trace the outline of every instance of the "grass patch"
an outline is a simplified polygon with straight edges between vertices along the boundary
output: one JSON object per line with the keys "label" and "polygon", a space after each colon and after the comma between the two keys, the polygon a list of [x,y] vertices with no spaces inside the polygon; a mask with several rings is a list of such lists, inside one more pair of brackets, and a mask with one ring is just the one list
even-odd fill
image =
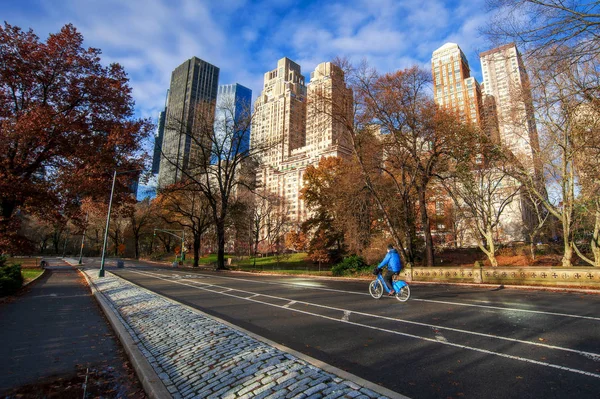
{"label": "grass patch", "polygon": [[278,274],[291,275],[299,275],[322,276],[327,276],[331,277],[332,275],[331,271],[328,270],[324,271],[307,270],[301,269],[296,270],[274,269],[275,270],[269,269],[263,269],[263,270],[255,268],[250,268],[242,269],[238,268],[235,270],[242,270],[255,272],[260,273],[265,273],[274,272]]}
{"label": "grass patch", "polygon": [[21,269],[21,275],[22,275],[25,282],[28,281],[32,280],[36,278],[41,275],[44,271],[43,269],[37,268],[31,268],[27,269]]}
{"label": "grass patch", "polygon": [[[307,253],[293,253],[278,257],[274,256],[260,257],[255,258],[245,257],[239,260],[233,259],[232,266],[241,270],[260,270],[271,271],[275,270],[279,272],[291,272],[288,274],[299,274],[304,271],[319,271],[319,266],[306,258]],[[321,265],[321,272],[329,273],[329,266],[325,266]]]}
{"label": "grass patch", "polygon": [[[225,255],[225,264],[227,267],[227,259],[231,258],[232,262],[230,268],[235,270],[256,271],[274,271],[285,274],[304,274],[309,273],[315,275],[331,276],[330,265],[322,265],[319,271],[319,265],[309,260],[306,253],[292,253],[287,255],[257,257]],[[208,265],[215,265],[217,262],[217,254],[209,254],[199,258],[199,266]],[[188,253],[184,262],[186,266],[193,266],[193,255]],[[164,259],[167,261],[172,261],[172,256]]]}

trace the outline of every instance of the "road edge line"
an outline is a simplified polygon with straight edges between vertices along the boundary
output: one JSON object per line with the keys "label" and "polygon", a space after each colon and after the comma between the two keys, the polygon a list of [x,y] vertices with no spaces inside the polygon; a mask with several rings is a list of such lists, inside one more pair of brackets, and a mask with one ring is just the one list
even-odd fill
{"label": "road edge line", "polygon": [[399,393],[392,391],[373,382],[367,380],[307,355],[240,327],[216,316],[207,313],[201,310],[180,302],[156,292],[147,289],[129,280],[123,278],[111,272],[112,276],[125,280],[125,281],[153,294],[159,296],[168,301],[184,307],[191,311],[198,313],[205,317],[216,321],[259,341],[298,358],[324,371],[335,375],[343,379],[351,381],[363,387],[378,393],[391,399],[411,399]]}

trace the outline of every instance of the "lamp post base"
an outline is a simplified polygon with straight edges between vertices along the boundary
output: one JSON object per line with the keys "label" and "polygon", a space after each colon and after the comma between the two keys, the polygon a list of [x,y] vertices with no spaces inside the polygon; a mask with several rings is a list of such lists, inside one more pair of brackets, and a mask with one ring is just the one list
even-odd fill
{"label": "lamp post base", "polygon": [[99,277],[103,277],[105,276],[105,272],[104,269],[100,269],[98,276]]}

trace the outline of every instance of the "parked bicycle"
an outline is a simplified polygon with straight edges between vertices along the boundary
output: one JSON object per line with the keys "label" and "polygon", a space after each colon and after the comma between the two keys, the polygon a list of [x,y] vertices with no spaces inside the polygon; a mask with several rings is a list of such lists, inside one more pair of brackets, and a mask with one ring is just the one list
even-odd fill
{"label": "parked bicycle", "polygon": [[[376,299],[380,299],[383,295],[384,292],[389,293],[390,291],[385,281],[384,280],[380,269],[377,269],[377,274],[376,279],[372,281],[369,285],[369,292],[372,297]],[[404,302],[408,300],[410,296],[410,288],[408,284],[403,280],[393,280],[393,286],[395,293],[395,298],[402,302]]]}

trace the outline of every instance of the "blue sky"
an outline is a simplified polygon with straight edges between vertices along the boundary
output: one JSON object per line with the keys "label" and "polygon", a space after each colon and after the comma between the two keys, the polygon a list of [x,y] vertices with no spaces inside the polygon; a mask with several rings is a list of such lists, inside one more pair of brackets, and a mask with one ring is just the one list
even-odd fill
{"label": "blue sky", "polygon": [[117,62],[124,66],[130,78],[138,116],[155,118],[163,106],[172,70],[193,55],[220,67],[220,84],[239,83],[252,89],[255,99],[262,88],[264,73],[275,68],[277,60],[285,56],[300,64],[307,80],[318,63],[331,60],[335,55],[346,56],[356,63],[364,59],[381,72],[388,72],[418,64],[428,69],[432,52],[446,42],[457,42],[466,54],[474,76],[481,81],[478,53],[491,47],[477,31],[486,21],[485,0],[354,0],[350,1],[228,0],[1,0],[0,5],[0,19],[24,29],[31,28],[44,42],[49,33],[57,32],[65,23],[73,23],[84,36],[84,45],[102,49],[102,63]]}

